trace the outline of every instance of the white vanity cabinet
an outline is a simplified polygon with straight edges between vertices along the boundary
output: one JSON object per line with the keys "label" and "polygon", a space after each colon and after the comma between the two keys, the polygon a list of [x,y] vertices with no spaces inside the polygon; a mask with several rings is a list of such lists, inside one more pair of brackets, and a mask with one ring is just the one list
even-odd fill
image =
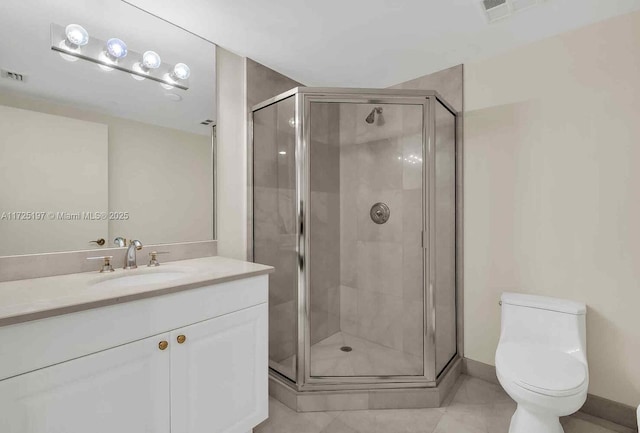
{"label": "white vanity cabinet", "polygon": [[110,306],[1,327],[0,334],[0,433],[247,433],[267,417],[268,334],[267,275],[262,275]]}
{"label": "white vanity cabinet", "polygon": [[[265,398],[268,392],[267,385],[268,366],[265,362],[268,350],[267,341],[267,305],[264,304],[171,332],[171,432],[176,433],[235,432],[246,433],[265,418]],[[179,337],[187,337],[183,344],[175,344]]]}
{"label": "white vanity cabinet", "polygon": [[47,432],[65,433],[80,432],[108,433],[119,432],[141,432],[168,433],[170,424],[170,355],[158,350],[158,341],[170,338],[167,333],[17,376],[0,382],[0,432],[42,433]]}

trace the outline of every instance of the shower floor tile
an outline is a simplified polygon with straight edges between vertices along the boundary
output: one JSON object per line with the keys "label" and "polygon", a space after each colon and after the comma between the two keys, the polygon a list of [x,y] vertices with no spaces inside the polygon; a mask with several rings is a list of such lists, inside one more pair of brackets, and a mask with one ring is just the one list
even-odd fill
{"label": "shower floor tile", "polygon": [[[311,376],[368,376],[423,375],[423,365],[422,358],[397,350],[342,332],[339,332],[311,346]],[[352,351],[342,351],[344,347],[352,348]]]}

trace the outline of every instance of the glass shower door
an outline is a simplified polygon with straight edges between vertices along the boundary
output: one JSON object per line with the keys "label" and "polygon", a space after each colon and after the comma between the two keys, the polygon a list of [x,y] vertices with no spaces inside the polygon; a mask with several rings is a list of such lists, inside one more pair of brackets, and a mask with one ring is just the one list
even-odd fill
{"label": "glass shower door", "polygon": [[308,288],[310,377],[337,377],[422,376],[424,372],[425,320],[423,226],[423,158],[425,105],[405,103],[368,103],[311,101],[308,107],[308,216]]}
{"label": "glass shower door", "polygon": [[277,271],[269,275],[269,359],[270,367],[292,380],[296,380],[297,350],[297,272],[295,182],[295,101],[293,96],[254,112],[253,118],[254,128],[253,163],[253,245],[254,261],[276,267]]}

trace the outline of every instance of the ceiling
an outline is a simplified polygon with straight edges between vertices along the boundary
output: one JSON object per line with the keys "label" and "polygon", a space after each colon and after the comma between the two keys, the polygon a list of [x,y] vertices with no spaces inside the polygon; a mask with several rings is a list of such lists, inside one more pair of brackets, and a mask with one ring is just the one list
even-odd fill
{"label": "ceiling", "polygon": [[125,0],[191,31],[233,52],[253,59],[309,86],[386,87],[458,64],[493,55],[506,50],[617,15],[640,9],[640,0],[550,0],[498,22],[487,24],[478,0],[321,0],[192,0],[185,2],[170,0]]}
{"label": "ceiling", "polygon": [[[65,0],[12,0],[3,2],[0,18],[0,68],[26,75],[26,82],[22,83],[0,78],[0,92],[22,95],[84,110],[206,135],[211,135],[211,128],[199,123],[207,119],[215,120],[215,45],[120,0],[84,0],[80,2]],[[165,63],[174,64],[182,61],[191,67],[190,88],[186,91],[178,89],[167,90],[151,80],[136,81],[126,72],[117,71],[105,72],[95,64],[84,60],[68,62],[51,49],[50,27],[52,23],[63,25],[74,23],[84,26],[91,36],[104,40],[115,36],[124,40],[131,51],[142,52],[148,50],[158,51]],[[174,94],[182,100],[176,103]]]}

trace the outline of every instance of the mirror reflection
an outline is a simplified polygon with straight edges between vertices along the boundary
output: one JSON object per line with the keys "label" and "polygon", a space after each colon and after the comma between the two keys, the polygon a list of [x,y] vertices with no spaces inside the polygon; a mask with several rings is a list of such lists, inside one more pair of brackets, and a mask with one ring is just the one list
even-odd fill
{"label": "mirror reflection", "polygon": [[139,239],[148,244],[211,240],[214,235],[214,215],[213,152],[215,128],[215,45],[119,0],[73,2],[24,0],[3,5],[4,13],[11,17],[0,29],[0,139],[0,256],[98,248],[113,246],[113,238]]}

